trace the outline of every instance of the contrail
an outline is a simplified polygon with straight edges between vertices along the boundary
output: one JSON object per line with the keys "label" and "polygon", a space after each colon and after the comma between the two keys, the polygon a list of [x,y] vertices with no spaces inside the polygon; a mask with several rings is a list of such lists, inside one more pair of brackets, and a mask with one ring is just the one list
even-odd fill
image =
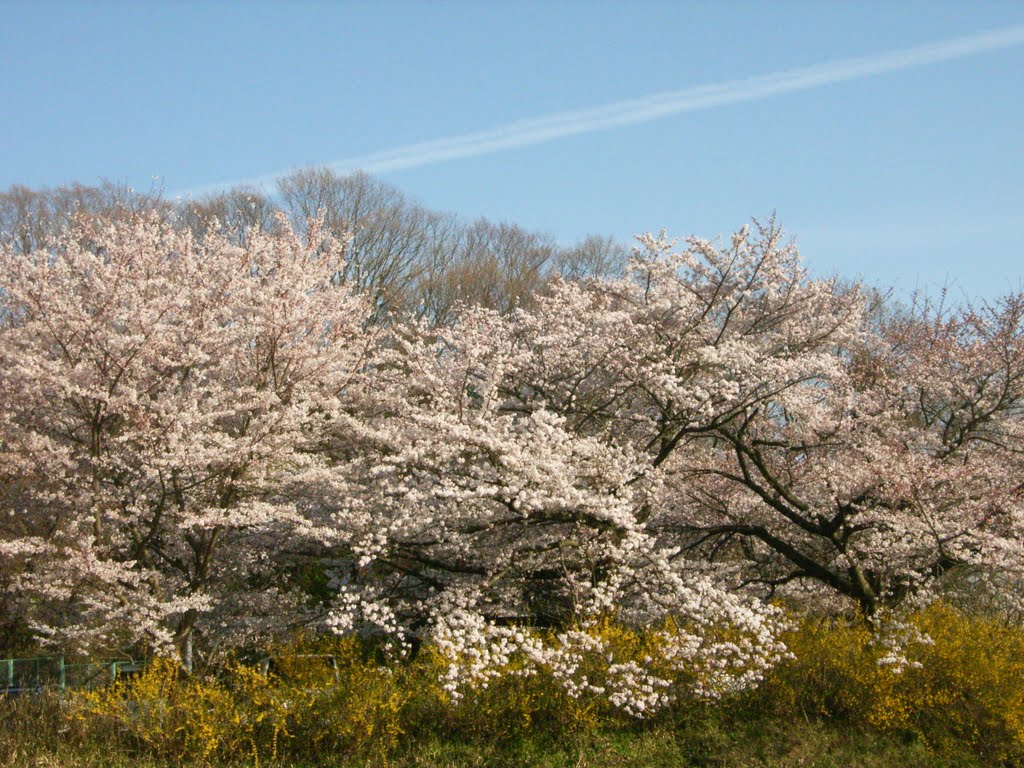
{"label": "contrail", "polygon": [[[398,147],[330,163],[329,167],[340,173],[360,170],[373,174],[412,168],[544,143],[559,138],[606,130],[621,126],[643,123],[670,116],[771,97],[967,57],[1024,44],[1024,25],[1007,28],[925,45],[860,57],[847,58],[760,76],[652,94],[645,97],[621,101],[599,107],[558,113],[511,122],[492,129]],[[266,188],[290,170],[257,177],[210,185],[177,193],[184,196],[201,196],[241,185]]]}

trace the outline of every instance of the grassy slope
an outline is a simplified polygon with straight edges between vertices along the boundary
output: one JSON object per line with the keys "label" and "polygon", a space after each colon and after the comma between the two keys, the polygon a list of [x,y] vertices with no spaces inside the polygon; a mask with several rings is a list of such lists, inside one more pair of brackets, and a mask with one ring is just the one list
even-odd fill
{"label": "grassy slope", "polygon": [[[156,664],[129,687],[104,689],[103,706],[82,704],[93,693],[61,698],[53,694],[0,699],[0,768],[129,768],[169,768],[173,765],[270,766],[267,756],[287,751],[306,760],[279,764],[306,768],[378,768],[619,767],[862,768],[1024,768],[1024,630],[1019,625],[961,614],[940,605],[914,619],[934,642],[907,647],[921,663],[896,676],[876,658],[884,651],[861,622],[806,621],[786,639],[795,656],[775,669],[757,690],[719,702],[681,701],[651,721],[639,722],[581,701],[578,711],[543,677],[510,677],[468,697],[455,709],[437,693],[438,670],[424,653],[416,664],[385,674],[373,659],[356,654],[337,669],[319,669],[329,679],[314,707],[303,708],[301,692],[318,688],[320,677],[268,678],[235,670],[231,687],[213,680],[167,678]],[[185,763],[179,758],[192,730],[206,728],[220,735],[205,752],[193,744],[190,754],[226,754],[237,762]],[[285,707],[288,735],[271,738],[267,725],[282,701],[300,704]],[[147,718],[133,715],[139,702],[148,703]],[[346,752],[316,754],[320,743]],[[260,763],[246,757],[259,740]],[[136,754],[170,755],[162,760]]]}
{"label": "grassy slope", "polygon": [[[416,742],[385,760],[350,761],[325,755],[319,763],[281,763],[299,768],[321,768],[347,766],[354,768],[519,768],[523,766],[588,768],[697,768],[786,768],[798,766],[809,768],[930,768],[984,766],[984,762],[948,760],[929,752],[920,744],[826,723],[765,721],[753,723],[713,721],[633,731],[608,731],[560,742],[527,734],[503,744],[432,739]],[[7,744],[0,751],[10,768],[135,768],[168,768],[182,763],[159,761],[92,747],[88,752],[60,742],[60,738],[23,738],[20,744]],[[236,763],[232,767],[252,764]]]}

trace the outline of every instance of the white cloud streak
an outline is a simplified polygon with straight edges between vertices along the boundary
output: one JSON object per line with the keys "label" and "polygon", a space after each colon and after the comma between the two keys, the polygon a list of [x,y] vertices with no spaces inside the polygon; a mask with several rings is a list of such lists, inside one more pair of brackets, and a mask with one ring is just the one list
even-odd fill
{"label": "white cloud streak", "polygon": [[[658,93],[593,108],[558,113],[511,122],[492,129],[403,146],[329,163],[329,167],[340,173],[361,170],[375,175],[545,143],[556,139],[648,122],[671,116],[772,97],[968,57],[1024,44],[1024,26],[1013,26],[997,30],[935,43],[860,57],[842,59],[760,76]],[[175,193],[184,196],[201,196],[241,185],[269,188],[288,170],[256,177],[215,184]]]}

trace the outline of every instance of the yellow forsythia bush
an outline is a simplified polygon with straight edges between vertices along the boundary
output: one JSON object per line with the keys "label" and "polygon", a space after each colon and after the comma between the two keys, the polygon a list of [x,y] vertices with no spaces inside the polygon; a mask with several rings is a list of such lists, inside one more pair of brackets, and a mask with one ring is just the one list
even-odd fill
{"label": "yellow forsythia bush", "polygon": [[918,626],[934,640],[934,644],[922,646],[919,652],[921,668],[914,671],[925,701],[914,716],[915,726],[939,748],[948,750],[960,743],[973,745],[975,752],[995,761],[1024,759],[1024,628],[989,618],[968,617],[946,606],[938,605],[918,617]]}
{"label": "yellow forsythia bush", "polygon": [[[245,762],[258,765],[279,760],[311,761],[318,756],[376,758],[386,762],[401,744],[450,737],[491,743],[514,742],[527,730],[559,738],[606,728],[635,727],[637,722],[597,694],[570,695],[555,679],[512,661],[509,673],[467,691],[455,702],[441,682],[450,660],[436,647],[424,644],[414,659],[384,665],[373,650],[350,638],[299,639],[272,650],[269,672],[253,664],[231,663],[216,676],[188,677],[172,661],[156,660],[142,674],[102,689],[72,694],[69,706],[82,739],[184,762]],[[909,618],[899,663],[893,664],[892,648],[880,642],[863,619],[808,618],[796,622],[786,641],[792,656],[770,672],[759,689],[714,703],[681,695],[664,717],[725,713],[737,708],[758,719],[802,718],[849,724],[861,730],[913,738],[944,757],[982,758],[986,764],[1024,764],[1024,629],[992,618],[966,615],[941,602]],[[618,660],[650,659],[666,628],[641,633],[604,620],[590,627]],[[599,658],[582,657],[580,671],[600,680]]]}
{"label": "yellow forsythia bush", "polygon": [[108,686],[75,694],[73,701],[74,716],[80,721],[87,738],[110,740],[129,740],[135,746],[158,756],[179,756],[206,760],[213,755],[238,754],[251,742],[252,729],[229,689],[215,679],[183,679],[177,664],[169,659],[155,659],[142,673],[128,680],[120,680]]}
{"label": "yellow forsythia bush", "polygon": [[406,705],[412,695],[408,669],[402,665],[388,666],[380,664],[366,654],[355,638],[325,638],[312,645],[304,642],[280,649],[275,659],[274,684],[304,693],[296,697],[288,734],[291,753],[312,756],[327,751],[334,754],[383,754],[395,746],[403,731],[403,721],[407,716]]}
{"label": "yellow forsythia bush", "polygon": [[277,649],[272,671],[265,675],[258,666],[231,662],[220,676],[187,677],[172,660],[155,659],[140,675],[96,690],[75,693],[72,707],[87,740],[128,741],[130,746],[154,755],[195,761],[245,759],[257,764],[287,755],[314,755],[326,750],[334,754],[382,754],[393,748],[402,730],[403,706],[410,696],[401,671],[394,671],[363,657],[354,641],[338,641],[329,653],[310,654],[291,648]]}
{"label": "yellow forsythia bush", "polygon": [[975,754],[996,762],[1024,759],[1024,629],[993,618],[965,615],[940,602],[911,617],[910,624],[925,640],[908,642],[902,649],[906,665],[886,663],[890,649],[878,642],[863,619],[804,619],[785,639],[793,657],[775,670],[756,695],[757,704],[785,715],[846,720],[862,727],[917,737],[931,749],[946,755]]}

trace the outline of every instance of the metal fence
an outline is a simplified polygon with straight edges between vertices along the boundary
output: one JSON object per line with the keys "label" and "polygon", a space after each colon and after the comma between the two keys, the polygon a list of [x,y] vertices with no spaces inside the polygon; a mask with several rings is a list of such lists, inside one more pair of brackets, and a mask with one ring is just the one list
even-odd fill
{"label": "metal fence", "polygon": [[47,689],[65,690],[69,688],[90,688],[107,684],[124,675],[139,671],[144,664],[130,660],[66,664],[63,656],[16,659],[0,659],[0,695],[9,695],[27,692],[37,692]]}
{"label": "metal fence", "polygon": [[[123,660],[80,663],[66,663],[63,656],[0,659],[0,695],[10,695],[47,690],[88,689],[106,685],[123,677],[137,673],[145,668],[146,662]],[[264,656],[255,663],[265,676],[272,670],[277,674],[285,677],[317,671],[325,671],[337,680],[339,676],[339,666],[334,654],[294,654],[283,657]]]}

